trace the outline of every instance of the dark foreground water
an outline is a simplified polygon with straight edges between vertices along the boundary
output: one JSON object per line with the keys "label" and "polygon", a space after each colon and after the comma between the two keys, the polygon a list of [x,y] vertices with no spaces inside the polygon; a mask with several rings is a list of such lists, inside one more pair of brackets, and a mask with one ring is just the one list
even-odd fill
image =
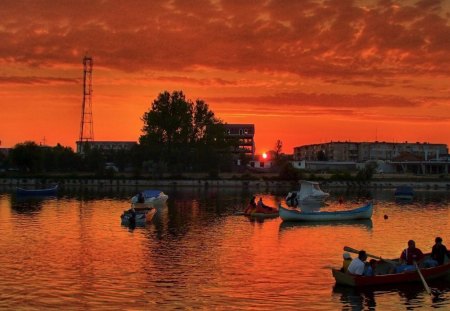
{"label": "dark foreground water", "polygon": [[[429,252],[436,236],[441,236],[450,247],[449,211],[450,207],[449,192],[420,192],[412,204],[400,204],[393,202],[393,190],[373,192],[366,190],[354,193],[331,189],[332,195],[327,209],[332,210],[360,206],[369,198],[374,198],[375,212],[371,221],[330,224],[285,224],[278,218],[260,221],[233,215],[235,211],[242,209],[253,192],[239,189],[162,189],[170,196],[167,205],[159,209],[152,222],[143,228],[130,229],[120,225],[120,215],[129,205],[129,200],[136,190],[126,189],[63,189],[57,198],[21,199],[12,194],[13,189],[2,189],[0,196],[0,310],[47,310],[51,309],[110,310],[198,310],[405,310],[439,308],[450,311],[450,283],[443,281],[429,283],[431,287],[438,288],[444,292],[437,300],[428,296],[421,283],[407,286],[361,290],[335,286],[329,267],[341,265],[344,245],[366,249],[369,253],[388,258],[398,257],[408,239],[415,239],[418,247]],[[274,206],[285,197],[287,190],[256,192],[266,204]],[[346,199],[343,205],[334,204],[341,195]]]}

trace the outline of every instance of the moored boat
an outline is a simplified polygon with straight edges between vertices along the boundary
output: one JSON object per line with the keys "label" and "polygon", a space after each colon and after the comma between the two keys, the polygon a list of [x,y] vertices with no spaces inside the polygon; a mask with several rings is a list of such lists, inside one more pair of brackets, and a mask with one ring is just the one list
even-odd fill
{"label": "moored boat", "polygon": [[401,185],[397,187],[394,192],[394,196],[396,200],[412,200],[414,196],[414,191],[412,187],[408,185]]}
{"label": "moored boat", "polygon": [[140,209],[135,209],[134,213],[131,209],[123,212],[121,216],[121,224],[127,226],[131,225],[142,226],[151,221],[156,213],[156,209],[154,208],[145,208]]}
{"label": "moored boat", "polygon": [[373,203],[369,202],[364,206],[354,209],[348,210],[332,211],[328,211],[308,212],[302,211],[296,208],[286,208],[280,205],[279,208],[279,214],[283,221],[338,221],[349,220],[366,219],[370,219],[373,213]]}
{"label": "moored boat", "polygon": [[16,194],[22,196],[49,196],[56,195],[58,190],[58,184],[54,186],[49,188],[35,189],[27,189],[19,187],[16,187]]}
{"label": "moored boat", "polygon": [[[396,284],[415,282],[421,282],[420,274],[416,270],[392,274],[387,273],[392,266],[390,263],[381,261],[377,264],[376,272],[387,272],[382,274],[373,276],[360,276],[342,272],[340,269],[332,269],[332,273],[337,285],[338,284],[357,287]],[[448,276],[450,272],[450,261],[442,265],[430,268],[420,268],[420,271],[426,280],[432,280]]]}
{"label": "moored boat", "polygon": [[143,202],[140,202],[139,198],[139,194],[136,195],[132,197],[131,202],[132,203],[136,203],[157,204],[163,204],[167,201],[168,197],[168,195],[163,192],[164,191],[158,190],[148,189],[150,190],[145,190],[139,193],[141,194],[143,198]]}
{"label": "moored boat", "polygon": [[322,191],[318,182],[310,181],[302,181],[300,187],[299,191],[290,191],[286,197],[286,202],[289,207],[305,204],[318,204],[323,203],[323,201],[329,197],[329,193]]}

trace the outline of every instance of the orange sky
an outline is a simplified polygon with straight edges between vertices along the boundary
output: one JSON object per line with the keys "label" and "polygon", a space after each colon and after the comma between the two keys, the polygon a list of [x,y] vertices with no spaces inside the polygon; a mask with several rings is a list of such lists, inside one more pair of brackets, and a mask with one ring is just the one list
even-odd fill
{"label": "orange sky", "polygon": [[161,91],[181,90],[193,101],[198,98],[205,100],[220,119],[228,123],[254,123],[256,128],[255,140],[258,153],[274,148],[277,139],[282,140],[284,153],[291,153],[294,146],[332,141],[374,141],[450,143],[450,2],[437,0],[401,1],[302,0],[296,1],[155,0],[125,1],[92,0],[62,1],[40,0],[4,0],[0,12],[0,102],[1,112],[0,133],[1,147],[12,147],[17,143],[29,140],[50,145],[58,143],[73,147],[79,135],[82,95],[82,59],[86,52],[94,58],[93,89],[94,136],[96,140],[138,140],[143,123],[140,118]]}

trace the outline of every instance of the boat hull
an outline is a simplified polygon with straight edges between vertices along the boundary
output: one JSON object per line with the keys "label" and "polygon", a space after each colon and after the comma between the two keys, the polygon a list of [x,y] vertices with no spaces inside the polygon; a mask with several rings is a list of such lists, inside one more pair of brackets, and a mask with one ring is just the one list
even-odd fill
{"label": "boat hull", "polygon": [[26,189],[18,187],[16,189],[16,194],[22,196],[53,196],[57,194],[58,189],[58,185],[55,186],[51,188],[41,189]]}
{"label": "boat hull", "polygon": [[[337,269],[332,269],[333,278],[335,278],[336,284],[338,284],[356,287],[371,286],[406,283],[417,282],[421,282],[420,276],[417,271],[412,271],[394,274],[388,274],[372,276],[361,276],[344,273]],[[445,277],[449,275],[450,269],[450,263],[449,263],[432,268],[421,268],[420,271],[426,280],[431,280]]]}
{"label": "boat hull", "polygon": [[279,210],[279,214],[283,221],[342,221],[346,220],[369,219],[372,217],[373,211],[373,203],[369,203],[364,206],[359,208],[346,211],[326,212],[304,212],[297,209],[285,208],[280,205]]}
{"label": "boat hull", "polygon": [[[144,226],[144,225],[152,220],[156,212],[156,208],[150,208],[152,209],[148,209],[136,210],[134,222],[134,225],[139,226]],[[121,224],[127,226],[133,224],[132,217],[132,213],[129,211],[125,211],[121,216]]]}

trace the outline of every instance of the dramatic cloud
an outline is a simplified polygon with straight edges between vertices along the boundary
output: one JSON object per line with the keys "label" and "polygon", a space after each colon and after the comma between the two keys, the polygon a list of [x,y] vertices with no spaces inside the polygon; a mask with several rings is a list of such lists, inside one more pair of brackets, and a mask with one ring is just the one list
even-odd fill
{"label": "dramatic cloud", "polygon": [[[62,87],[59,91],[68,95],[76,84],[81,84],[81,59],[86,53],[94,57],[94,88],[98,106],[122,108],[146,97],[146,104],[162,90],[184,89],[188,97],[205,98],[216,110],[225,112],[237,105],[248,105],[257,114],[263,111],[272,111],[273,118],[283,114],[283,109],[305,113],[305,107],[321,116],[325,113],[358,118],[373,116],[394,122],[391,116],[416,124],[422,114],[427,121],[434,117],[426,110],[431,103],[439,103],[440,109],[432,110],[436,119],[446,123],[450,117],[450,2],[441,0],[297,0],[262,0],[248,1],[226,0],[142,0],[130,1],[94,0],[61,1],[39,0],[4,0],[0,12],[0,66],[0,92],[16,99],[19,95],[18,85]],[[449,131],[434,139],[449,142]],[[108,104],[98,103],[99,99],[108,100]],[[403,113],[414,108],[416,113]],[[140,128],[136,123],[131,128]]]}

